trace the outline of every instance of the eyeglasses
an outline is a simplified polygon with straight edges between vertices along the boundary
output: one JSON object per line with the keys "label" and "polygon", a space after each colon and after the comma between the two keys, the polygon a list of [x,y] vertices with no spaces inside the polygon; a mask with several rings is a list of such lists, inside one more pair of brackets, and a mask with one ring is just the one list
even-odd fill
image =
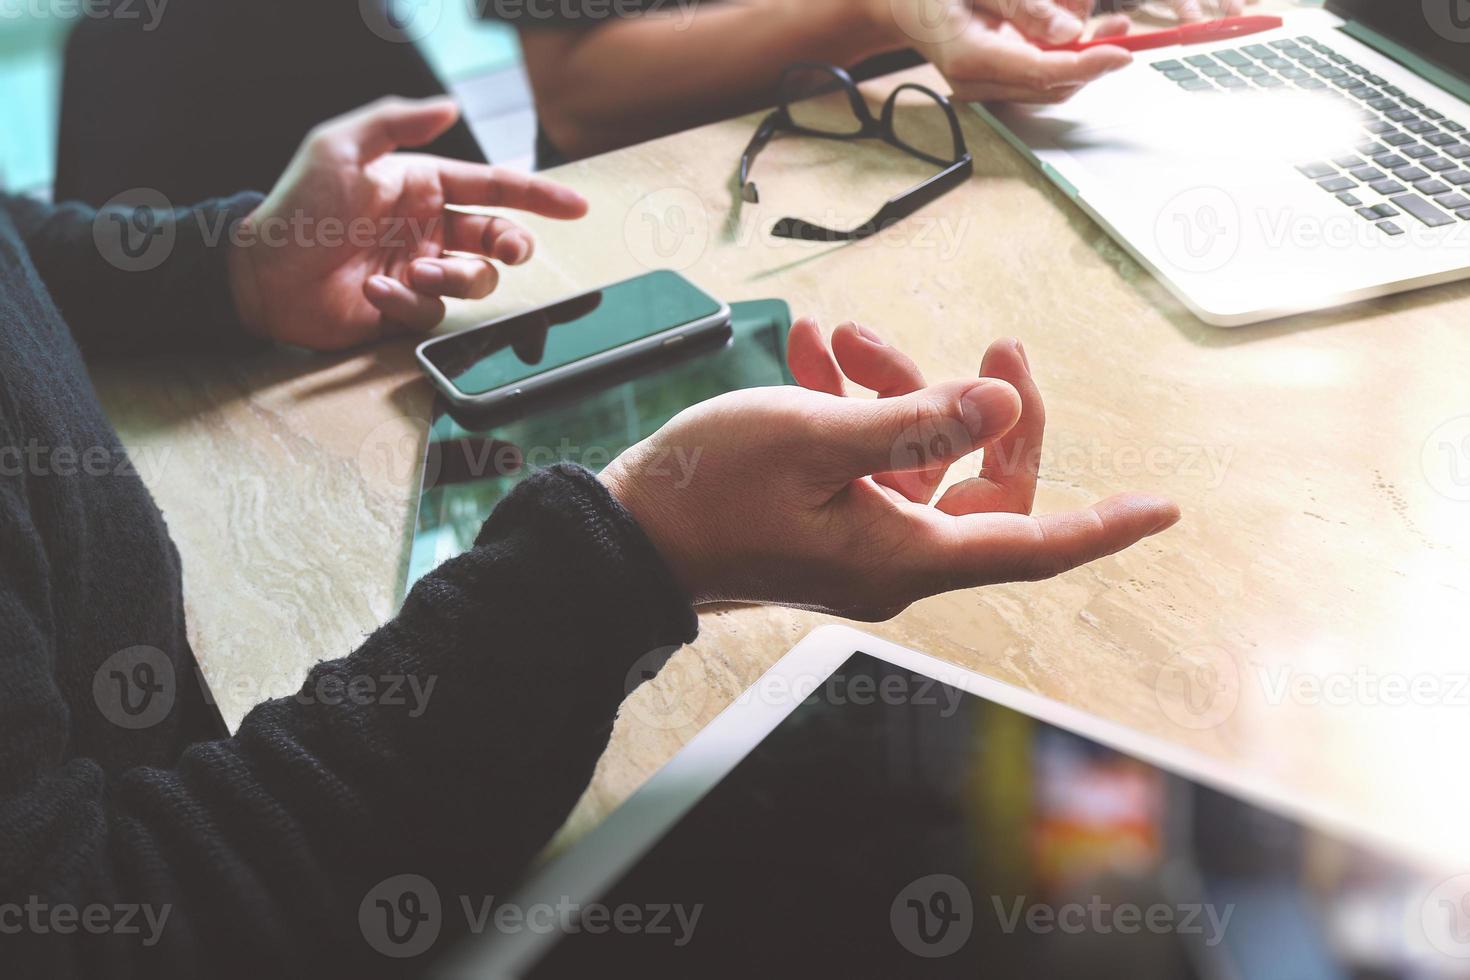
{"label": "eyeglasses", "polygon": [[[901,84],[887,99],[878,118],[874,118],[851,76],[841,68],[815,63],[797,63],[784,70],[780,85],[780,106],[763,120],[741,157],[740,174],[743,201],[759,203],[759,191],[749,175],[756,156],[778,133],[787,132],[826,139],[847,140],[878,138],[919,159],[944,168],[934,176],[888,201],[871,220],[850,231],[833,230],[796,217],[780,218],[770,233],[776,237],[823,242],[855,241],[876,235],[964,182],[973,174],[973,160],[967,149],[955,110],[947,98],[924,86],[912,83]],[[933,102],[948,122],[947,135],[926,105],[898,107],[898,99],[906,92],[915,92]]]}

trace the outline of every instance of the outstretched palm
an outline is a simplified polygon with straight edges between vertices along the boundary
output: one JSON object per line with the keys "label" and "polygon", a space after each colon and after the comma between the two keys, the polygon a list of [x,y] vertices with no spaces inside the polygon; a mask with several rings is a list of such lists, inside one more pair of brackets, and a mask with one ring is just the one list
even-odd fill
{"label": "outstretched palm", "polygon": [[271,339],[321,350],[348,348],[400,330],[426,331],[444,318],[443,297],[481,298],[497,286],[500,273],[491,260],[514,266],[530,258],[534,243],[529,232],[506,218],[446,210],[446,205],[495,206],[522,210],[569,220],[584,215],[588,205],[576,192],[551,182],[484,165],[392,151],[429,142],[453,124],[458,112],[451,100],[418,101],[386,100],[323,125],[308,137],[267,199],[240,225],[231,257],[231,281],[242,318],[250,330]]}

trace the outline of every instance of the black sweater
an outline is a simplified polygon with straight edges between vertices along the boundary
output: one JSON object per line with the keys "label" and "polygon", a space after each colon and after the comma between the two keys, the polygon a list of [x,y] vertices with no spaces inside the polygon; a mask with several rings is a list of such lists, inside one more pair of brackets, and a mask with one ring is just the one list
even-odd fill
{"label": "black sweater", "polygon": [[178,559],[160,515],[97,403],[82,357],[187,345],[229,349],[238,338],[217,231],[257,202],[253,195],[175,213],[166,261],[149,271],[127,271],[94,241],[94,213],[0,196],[0,975],[10,976],[200,976],[412,971],[424,961],[384,957],[359,909],[379,882],[407,873],[432,882],[445,908],[438,950],[462,927],[458,896],[502,895],[554,832],[587,784],[640,657],[693,639],[697,621],[660,559],[631,518],[587,472],[560,466],[526,482],[490,515],[472,551],[419,581],[399,614],[351,654],[314,667],[300,696],[260,704],[228,738],[203,690],[185,634]]}

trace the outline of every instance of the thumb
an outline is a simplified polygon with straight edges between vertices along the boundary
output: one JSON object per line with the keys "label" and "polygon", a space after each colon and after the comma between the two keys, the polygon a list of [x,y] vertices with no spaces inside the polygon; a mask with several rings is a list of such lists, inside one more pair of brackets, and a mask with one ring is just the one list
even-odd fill
{"label": "thumb", "polygon": [[845,481],[884,472],[908,472],[945,466],[1000,438],[1016,424],[1021,414],[1021,399],[1015,388],[1005,381],[991,378],[950,382],[934,385],[904,396],[881,399],[842,399],[829,402],[823,430],[833,434]]}
{"label": "thumb", "polygon": [[979,6],[1012,23],[1021,33],[1034,40],[1049,44],[1064,44],[1075,40],[1083,34],[1084,22],[1072,11],[1052,0],[980,0]]}
{"label": "thumb", "polygon": [[459,110],[454,101],[446,97],[418,100],[389,97],[374,102],[326,125],[330,136],[355,145],[360,162],[365,163],[403,147],[418,147],[430,142],[448,130],[458,118]]}

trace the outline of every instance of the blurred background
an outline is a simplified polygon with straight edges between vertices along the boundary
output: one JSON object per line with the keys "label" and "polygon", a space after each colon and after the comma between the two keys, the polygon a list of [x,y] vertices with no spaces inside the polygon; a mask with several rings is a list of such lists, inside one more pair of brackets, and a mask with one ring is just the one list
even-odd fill
{"label": "blurred background", "polygon": [[[0,3],[0,167],[0,189],[49,198],[56,171],[56,151],[65,42],[70,32],[83,18],[81,0],[8,0]],[[474,18],[471,2],[445,2],[434,28],[413,44],[447,88],[457,97],[473,132],[488,158],[499,164],[529,170],[533,164],[536,125],[531,95],[522,67],[515,30]],[[140,17],[149,16],[139,0]]]}

